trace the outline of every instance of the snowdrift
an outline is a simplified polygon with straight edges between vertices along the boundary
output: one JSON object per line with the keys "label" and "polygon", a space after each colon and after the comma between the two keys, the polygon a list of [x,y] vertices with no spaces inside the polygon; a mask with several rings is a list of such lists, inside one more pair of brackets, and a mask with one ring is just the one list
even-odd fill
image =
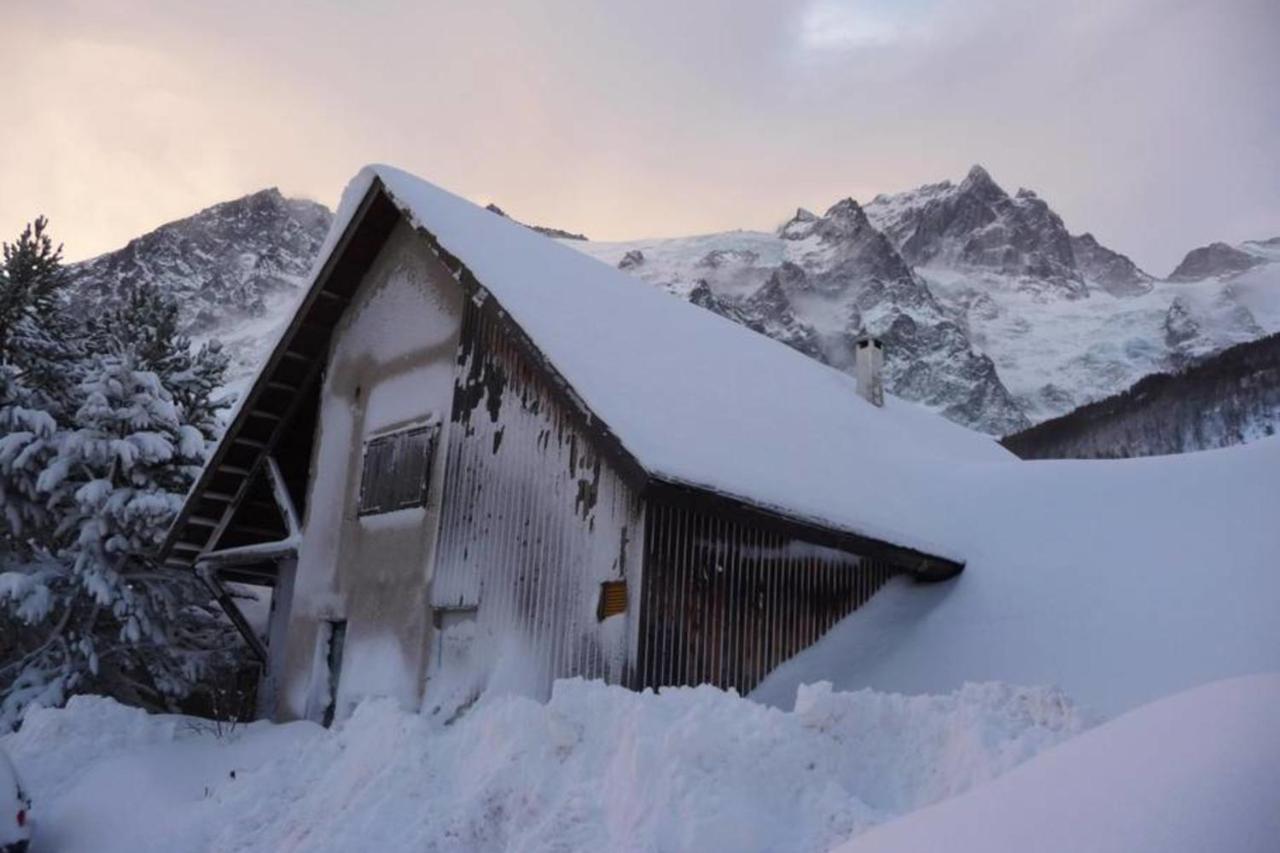
{"label": "snowdrift", "polygon": [[1202,853],[1210,850],[1237,853],[1271,853],[1280,838],[1280,719],[1275,710],[1280,703],[1280,675],[1241,678],[1215,683],[1142,707],[1043,754],[992,783],[872,831],[840,848],[841,853],[894,853],[912,851],[1037,851],[1041,853]]}
{"label": "snowdrift", "polygon": [[875,824],[966,790],[1085,729],[1090,721],[1055,690],[971,684],[949,695],[910,697],[863,692],[837,694],[824,684],[801,690],[794,713],[771,709],[708,686],[639,694],[596,682],[560,681],[547,705],[515,696],[487,697],[454,726],[438,727],[387,702],[367,702],[341,727],[329,731],[309,723],[257,724],[219,738],[208,724],[171,717],[151,717],[103,698],[77,697],[65,709],[37,711],[19,733],[0,739],[23,772],[35,796],[38,851],[126,851],[575,850],[824,850]]}
{"label": "snowdrift", "polygon": [[957,473],[965,491],[951,494],[952,480],[940,478],[935,497],[951,506],[949,538],[971,556],[965,571],[955,581],[931,587],[892,583],[818,643],[775,671],[752,695],[761,701],[789,708],[798,685],[828,678],[840,689],[870,688],[907,693],[946,692],[969,680],[1058,685],[1075,700],[1110,716],[1166,695],[1220,678],[1280,670],[1280,471],[1280,436],[1235,448],[1175,456],[1118,461],[1046,461],[970,467]]}

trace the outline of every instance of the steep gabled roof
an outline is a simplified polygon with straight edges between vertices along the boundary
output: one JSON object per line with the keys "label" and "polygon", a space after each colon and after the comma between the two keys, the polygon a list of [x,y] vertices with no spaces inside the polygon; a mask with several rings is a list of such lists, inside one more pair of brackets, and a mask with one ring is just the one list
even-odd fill
{"label": "steep gabled roof", "polygon": [[[347,188],[313,285],[249,393],[171,533],[165,549],[173,566],[193,560],[203,534],[191,531],[195,508],[218,478],[234,468],[247,483],[284,430],[259,430],[252,446],[245,444],[246,431],[264,408],[282,410],[284,397],[314,394],[331,330],[365,269],[400,216],[414,225],[475,299],[492,299],[600,432],[651,482],[708,492],[779,517],[957,562],[964,558],[944,542],[946,527],[929,496],[940,467],[960,462],[1002,462],[1014,459],[994,441],[890,396],[881,410],[858,397],[853,380],[776,342],[686,302],[404,172],[385,166],[365,168]],[[291,477],[297,489],[305,489],[305,465]],[[305,367],[280,380],[293,362]]]}

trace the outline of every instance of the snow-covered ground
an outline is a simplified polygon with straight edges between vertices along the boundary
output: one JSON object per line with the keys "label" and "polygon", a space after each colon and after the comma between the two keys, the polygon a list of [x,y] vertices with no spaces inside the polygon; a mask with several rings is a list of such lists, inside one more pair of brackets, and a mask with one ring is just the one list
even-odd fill
{"label": "snow-covered ground", "polygon": [[591,850],[824,850],[880,822],[968,789],[1086,728],[1087,720],[1056,691],[976,684],[946,696],[912,697],[806,689],[793,713],[771,709],[709,687],[639,694],[595,682],[561,681],[547,705],[516,696],[488,697],[455,725],[442,729],[387,702],[368,702],[333,732],[309,723],[253,725],[220,738],[208,724],[144,714],[101,698],[75,698],[65,710],[39,712],[3,743],[23,771],[37,803],[35,851],[109,851]]}
{"label": "snow-covered ground", "polygon": [[97,698],[78,698],[65,710],[37,711],[17,733],[0,738],[33,790],[39,851],[540,850],[825,850],[852,839],[851,850],[1268,850],[1280,834],[1280,620],[1279,525],[1280,437],[1226,450],[1116,462],[955,463],[939,479],[934,501],[951,509],[948,536],[970,555],[966,571],[955,581],[931,587],[890,586],[820,643],[784,666],[748,700],[707,687],[640,694],[580,681],[560,682],[546,705],[514,695],[489,695],[448,728],[375,700],[331,732],[307,723],[255,724],[221,736],[208,723],[147,715]]}
{"label": "snow-covered ground", "polygon": [[1271,675],[1239,678],[1210,684],[1144,706],[1039,756],[992,783],[869,832],[839,849],[840,853],[917,853],[921,851],[1036,851],[1040,853],[1200,853],[1207,851],[1270,853],[1280,845],[1280,679]]}

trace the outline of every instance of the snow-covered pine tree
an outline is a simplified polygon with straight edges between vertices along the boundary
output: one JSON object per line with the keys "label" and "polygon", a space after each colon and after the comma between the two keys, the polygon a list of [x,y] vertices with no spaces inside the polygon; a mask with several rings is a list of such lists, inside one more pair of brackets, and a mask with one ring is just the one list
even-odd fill
{"label": "snow-covered pine tree", "polygon": [[[13,643],[0,661],[0,731],[17,723],[27,706],[59,704],[72,692],[101,692],[150,708],[168,708],[192,691],[203,672],[234,666],[240,643],[202,585],[188,573],[166,571],[149,560],[205,456],[217,428],[218,395],[227,361],[215,343],[192,353],[189,340],[177,333],[177,304],[151,287],[131,292],[121,305],[85,323],[80,336],[88,349],[75,364],[76,382],[49,412],[22,404],[38,395],[22,383],[31,370],[0,372],[0,495],[6,519],[0,578],[0,607]],[[30,314],[33,330],[45,318]]]}
{"label": "snow-covered pine tree", "polygon": [[193,351],[192,341],[180,331],[180,312],[178,302],[152,285],[145,284],[126,290],[120,303],[86,320],[86,336],[90,349],[95,352],[132,353],[139,368],[153,372],[172,396],[182,422],[197,427],[207,442],[215,441],[221,428],[217,413],[230,405],[230,398],[221,392],[229,361],[218,340],[208,341]]}
{"label": "snow-covered pine tree", "polygon": [[52,512],[36,489],[36,477],[53,449],[52,442],[61,424],[75,407],[73,391],[79,371],[81,351],[72,343],[77,339],[63,310],[68,279],[61,262],[61,246],[54,247],[43,216],[29,223],[13,244],[3,243],[0,267],[0,475],[0,507],[7,523],[0,527],[0,560],[30,558],[30,542],[41,539],[41,532],[55,521]]}
{"label": "snow-covered pine tree", "polygon": [[[0,266],[0,365],[6,366],[12,378],[19,381],[27,403],[55,409],[64,402],[67,391],[75,382],[74,370],[69,370],[79,355],[74,319],[66,312],[68,276],[62,264],[62,245],[55,246],[47,231],[48,223],[44,216],[27,225],[14,243],[3,243],[3,262]],[[10,394],[20,389],[8,388]]]}

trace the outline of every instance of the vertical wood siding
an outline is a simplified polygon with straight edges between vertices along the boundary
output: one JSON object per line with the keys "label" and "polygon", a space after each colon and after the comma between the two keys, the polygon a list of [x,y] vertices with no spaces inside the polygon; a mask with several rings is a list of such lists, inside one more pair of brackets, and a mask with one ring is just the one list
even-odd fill
{"label": "vertical wood siding", "polygon": [[[438,613],[465,615],[474,607],[474,622],[456,639],[441,635],[443,666],[467,670],[481,682],[500,654],[520,653],[531,676],[549,688],[552,679],[577,675],[625,683],[637,608],[600,622],[596,616],[602,581],[627,579],[632,599],[637,596],[643,544],[643,503],[559,405],[544,377],[529,364],[495,318],[471,304],[464,319],[451,425],[448,434],[441,531],[430,598]],[[444,672],[446,680],[468,674]]]}
{"label": "vertical wood siding", "polygon": [[802,541],[694,509],[651,500],[647,509],[644,577],[634,687],[708,683],[746,693],[775,667],[818,639],[837,622],[865,602],[900,569],[889,562],[869,559]]}

